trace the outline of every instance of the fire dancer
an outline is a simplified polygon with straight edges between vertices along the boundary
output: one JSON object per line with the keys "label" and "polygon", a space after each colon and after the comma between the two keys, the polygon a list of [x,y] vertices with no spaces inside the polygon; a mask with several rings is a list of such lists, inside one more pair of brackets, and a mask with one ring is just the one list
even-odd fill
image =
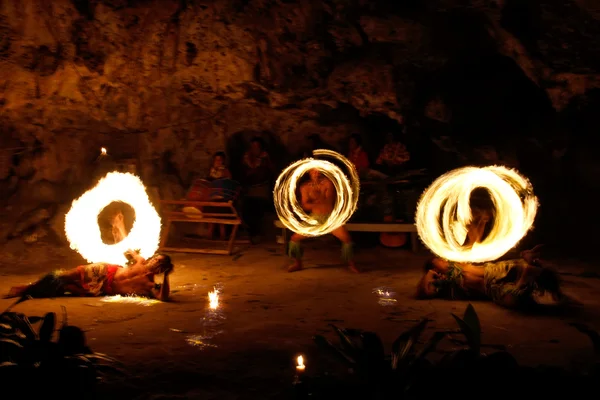
{"label": "fire dancer", "polygon": [[[133,260],[133,265],[127,268],[106,263],[92,263],[69,270],[59,270],[46,275],[36,282],[29,285],[11,288],[6,298],[17,297],[47,298],[72,295],[84,297],[91,296],[132,295],[157,299],[163,301],[167,301],[170,293],[169,275],[173,270],[173,265],[169,256],[161,254],[156,255],[146,260],[135,251],[129,250],[125,254]],[[163,274],[162,284],[155,283],[155,275]]]}
{"label": "fire dancer", "polygon": [[535,305],[537,297],[546,294],[550,294],[554,302],[563,304],[567,303],[576,304],[576,302],[570,299],[561,291],[559,278],[556,272],[542,265],[536,255],[536,249],[521,252],[521,259],[516,259],[484,263],[480,266],[468,263],[456,263],[438,258],[434,258],[425,265],[425,274],[418,285],[417,297],[422,299],[433,298],[464,299],[488,299],[501,306],[509,308],[522,308]]}
{"label": "fire dancer", "polygon": [[[300,198],[302,207],[306,212],[310,212],[312,217],[321,222],[325,221],[333,211],[337,195],[336,190],[332,182],[317,169],[313,169],[309,171],[310,180],[300,186]],[[342,242],[342,259],[347,263],[350,270],[355,273],[359,272],[353,260],[353,245],[351,237],[345,226],[341,226],[331,233]],[[295,232],[290,241],[288,255],[296,261],[288,268],[288,272],[294,272],[303,269],[302,257],[303,253],[301,243],[306,237]]]}
{"label": "fire dancer", "polygon": [[[561,292],[559,277],[556,272],[542,265],[539,256],[540,245],[530,250],[521,252],[521,259],[516,259],[488,262],[482,264],[460,263],[449,261],[436,257],[425,264],[425,273],[418,284],[417,291],[417,297],[421,299],[434,298],[463,299],[488,299],[501,306],[509,308],[521,308],[536,305],[536,298],[545,294],[550,294],[554,302],[577,304]],[[473,222],[469,225],[465,246],[472,246],[484,238],[486,226],[491,216],[490,211],[483,209],[478,209],[473,213],[475,217]]]}

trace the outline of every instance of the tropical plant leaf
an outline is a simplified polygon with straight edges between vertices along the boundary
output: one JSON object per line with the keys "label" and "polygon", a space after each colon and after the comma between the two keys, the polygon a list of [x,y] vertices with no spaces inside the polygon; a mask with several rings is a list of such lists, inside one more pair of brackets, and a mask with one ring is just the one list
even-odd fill
{"label": "tropical plant leaf", "polygon": [[95,367],[98,372],[103,373],[115,373],[123,376],[127,376],[128,374],[122,369],[114,366],[103,364],[96,364]]}
{"label": "tropical plant leaf", "polygon": [[56,319],[56,313],[50,312],[45,315],[41,326],[39,332],[39,339],[43,342],[49,342],[52,338],[55,329]]}
{"label": "tropical plant leaf", "polygon": [[15,322],[19,330],[25,335],[28,340],[37,340],[37,334],[33,328],[33,327],[26,316],[22,314],[16,314],[14,317]]}
{"label": "tropical plant leaf", "polygon": [[329,324],[332,328],[337,334],[340,340],[341,345],[343,350],[347,353],[354,359],[359,350],[355,344],[350,336],[349,336],[344,328],[340,328],[332,324]]}
{"label": "tropical plant leaf", "polygon": [[10,345],[19,348],[24,348],[21,344],[14,340],[9,339],[5,338],[0,338],[0,343]]}
{"label": "tropical plant leaf", "polygon": [[408,330],[402,333],[392,344],[392,369],[397,369],[398,363],[402,360],[406,360],[408,356],[413,350],[415,345],[422,334],[429,321],[428,319],[424,319]]}
{"label": "tropical plant leaf", "polygon": [[11,325],[3,323],[0,323],[0,334],[13,334],[15,331],[14,327],[11,326]]}
{"label": "tropical plant leaf", "polygon": [[18,367],[18,364],[13,362],[9,362],[5,361],[6,362],[0,362],[0,368]]}
{"label": "tropical plant leaf", "polygon": [[44,318],[45,317],[35,316],[29,316],[28,318],[31,324],[34,324],[43,320]]}
{"label": "tropical plant leaf", "polygon": [[384,361],[385,359],[385,349],[380,337],[376,334],[372,332],[364,332],[362,335],[363,348],[363,352],[366,359],[369,363]]}
{"label": "tropical plant leaf", "polygon": [[424,346],[415,357],[411,362],[411,364],[415,362],[425,358],[428,354],[435,350],[440,341],[446,337],[447,333],[445,332],[435,332],[432,337],[428,340]]}
{"label": "tropical plant leaf", "polygon": [[473,306],[469,303],[467,307],[463,316],[463,319],[467,325],[468,325],[478,341],[481,343],[481,328],[480,321],[476,312]]}
{"label": "tropical plant leaf", "polygon": [[316,335],[313,339],[317,346],[326,351],[334,357],[351,367],[353,367],[356,363],[356,361],[340,349],[335,346],[324,337],[321,335]]}
{"label": "tropical plant leaf", "polygon": [[93,353],[91,354],[84,354],[84,356],[88,359],[96,362],[100,360],[112,363],[123,365],[124,364],[120,361],[101,353]]}
{"label": "tropical plant leaf", "polygon": [[476,335],[473,334],[469,325],[461,318],[452,313],[452,315],[458,324],[461,332],[465,337],[468,345],[471,350],[478,354],[480,353],[480,342],[476,339]]}

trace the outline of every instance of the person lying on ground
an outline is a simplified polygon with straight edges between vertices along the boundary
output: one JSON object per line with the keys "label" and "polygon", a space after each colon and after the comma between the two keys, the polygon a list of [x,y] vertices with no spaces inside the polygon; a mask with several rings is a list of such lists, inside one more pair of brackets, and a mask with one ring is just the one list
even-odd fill
{"label": "person lying on ground", "polygon": [[[135,251],[129,250],[125,253],[132,260],[133,265],[126,267],[104,263],[92,263],[68,270],[58,270],[46,275],[34,283],[24,286],[13,287],[5,298],[21,297],[46,298],[65,296],[76,296],[85,297],[94,296],[131,295],[157,299],[163,301],[167,301],[170,293],[169,275],[173,272],[174,267],[169,256],[161,254],[155,255],[146,260]],[[155,276],[163,274],[162,284],[156,283]]]}
{"label": "person lying on ground", "polygon": [[571,299],[562,292],[558,274],[553,270],[543,265],[539,258],[539,245],[533,249],[520,253],[522,258],[490,262],[480,264],[452,262],[436,257],[426,263],[425,272],[417,286],[417,298],[421,299],[440,298],[465,300],[469,299],[492,300],[495,304],[508,308],[528,308],[540,303],[544,295],[549,294],[556,305],[581,305],[576,301]]}

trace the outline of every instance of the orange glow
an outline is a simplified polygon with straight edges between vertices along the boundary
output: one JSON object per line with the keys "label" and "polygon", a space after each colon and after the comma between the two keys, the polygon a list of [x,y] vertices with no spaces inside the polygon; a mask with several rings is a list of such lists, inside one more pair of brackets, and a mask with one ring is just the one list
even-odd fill
{"label": "orange glow", "polygon": [[[514,247],[532,227],[538,207],[538,200],[533,194],[532,184],[515,170],[500,166],[489,166],[484,168],[468,167],[452,170],[438,178],[423,194],[417,207],[416,222],[418,233],[424,244],[436,255],[447,260],[458,262],[485,262],[498,259]],[[484,188],[488,190],[496,212],[495,219],[491,222],[491,231],[483,241],[468,248],[463,246],[467,233],[467,227],[472,220],[470,204],[471,192],[477,188]]]}
{"label": "orange glow", "polygon": [[[99,181],[95,187],[85,193],[79,198],[73,201],[71,209],[65,216],[65,232],[71,248],[77,251],[89,262],[104,262],[120,265],[127,265],[127,259],[123,253],[130,249],[140,249],[140,255],[145,258],[153,256],[158,248],[161,228],[161,219],[149,199],[143,184],[137,176],[127,173],[111,172]],[[103,243],[97,219],[99,213],[110,203],[120,201],[131,205],[135,211],[135,220],[131,230],[124,239],[117,243],[111,245]]]}
{"label": "orange glow", "polygon": [[209,308],[213,310],[217,309],[219,305],[219,292],[215,287],[213,291],[208,293],[209,301]]}
{"label": "orange glow", "polygon": [[[346,158],[335,152],[321,149],[313,152],[313,156],[329,157],[344,164],[350,175],[350,180],[342,170],[331,162],[320,159],[307,158],[296,162],[287,167],[280,175],[276,181],[273,195],[276,211],[280,220],[285,227],[294,232],[307,236],[313,237],[328,234],[346,223],[355,211],[357,206],[360,188],[360,183],[357,171],[352,163]],[[321,223],[306,213],[301,206],[296,195],[298,181],[311,169],[319,169],[333,184],[337,193],[337,200],[331,213],[325,222]]]}

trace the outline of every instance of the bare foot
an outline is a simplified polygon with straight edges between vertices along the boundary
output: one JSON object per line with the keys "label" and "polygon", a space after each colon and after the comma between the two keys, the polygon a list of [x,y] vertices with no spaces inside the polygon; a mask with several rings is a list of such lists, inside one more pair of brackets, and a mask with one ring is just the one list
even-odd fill
{"label": "bare foot", "polygon": [[360,271],[356,266],[354,263],[355,262],[350,262],[348,265],[349,270],[354,273],[360,273]]}
{"label": "bare foot", "polygon": [[301,262],[300,261],[296,261],[295,263],[291,265],[288,269],[288,272],[294,272],[299,271],[303,269],[303,266]]}

